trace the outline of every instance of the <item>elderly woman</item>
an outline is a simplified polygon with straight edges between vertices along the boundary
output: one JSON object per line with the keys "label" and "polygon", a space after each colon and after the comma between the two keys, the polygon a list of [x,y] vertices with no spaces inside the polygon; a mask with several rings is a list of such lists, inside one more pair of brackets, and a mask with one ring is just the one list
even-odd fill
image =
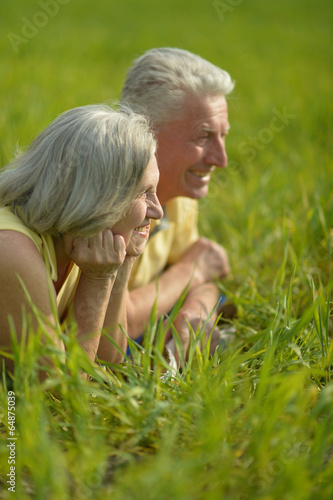
{"label": "elderly woman", "polygon": [[[10,350],[12,325],[19,339],[22,334],[22,311],[31,312],[31,301],[45,317],[45,329],[58,348],[64,352],[65,348],[60,338],[58,324],[64,322],[70,310],[76,321],[78,342],[92,360],[97,357],[113,363],[121,362],[119,353],[101,333],[102,329],[109,333],[122,349],[126,349],[126,339],[118,325],[126,326],[125,300],[129,276],[136,257],[142,253],[148,238],[150,219],[159,219],[163,213],[156,194],[159,174],[154,153],[156,145],[146,119],[124,108],[116,111],[105,105],[92,105],[75,108],[62,114],[43,131],[23,154],[0,173],[0,347]],[[6,369],[13,370],[12,361],[5,359]],[[37,328],[38,320],[32,315],[32,326]],[[53,303],[57,304],[57,318],[53,312]]]}

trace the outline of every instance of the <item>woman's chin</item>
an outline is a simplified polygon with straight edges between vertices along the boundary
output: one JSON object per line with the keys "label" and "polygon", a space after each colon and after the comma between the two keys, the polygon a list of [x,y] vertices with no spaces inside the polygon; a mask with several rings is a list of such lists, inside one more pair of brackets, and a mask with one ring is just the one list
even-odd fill
{"label": "woman's chin", "polygon": [[140,256],[143,252],[145,248],[147,243],[147,239],[139,235],[140,234],[133,233],[129,243],[128,242],[127,249],[127,255],[130,256],[136,257]]}

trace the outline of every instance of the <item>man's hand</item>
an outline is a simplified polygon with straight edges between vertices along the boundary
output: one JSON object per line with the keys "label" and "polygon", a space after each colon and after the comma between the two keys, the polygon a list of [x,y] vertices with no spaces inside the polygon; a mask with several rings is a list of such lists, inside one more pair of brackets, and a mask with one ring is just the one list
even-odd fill
{"label": "man's hand", "polygon": [[106,229],[92,237],[78,237],[74,238],[67,234],[63,236],[64,248],[66,253],[79,267],[83,275],[92,279],[109,278],[115,276],[119,267],[123,263],[126,256],[126,245],[123,237],[119,235],[113,235],[111,229]]}
{"label": "man's hand", "polygon": [[[203,342],[198,343],[201,351],[205,348],[208,341],[210,338],[210,350],[209,348],[210,355],[213,355],[221,340],[221,334],[219,328],[215,326],[213,320],[208,320],[199,316],[195,311],[183,310],[179,314],[174,322],[174,326],[177,331],[181,342],[184,359],[185,361],[187,359],[189,344],[190,346],[191,332],[191,328],[196,333],[204,328],[204,331],[202,339]],[[178,351],[174,347],[173,351],[178,367],[180,364],[180,357]]]}
{"label": "man's hand", "polygon": [[191,246],[180,259],[179,263],[184,263],[192,264],[194,268],[193,285],[199,285],[205,283],[214,281],[214,279],[223,279],[229,274],[230,268],[227,255],[225,249],[215,242],[200,236],[200,239]]}

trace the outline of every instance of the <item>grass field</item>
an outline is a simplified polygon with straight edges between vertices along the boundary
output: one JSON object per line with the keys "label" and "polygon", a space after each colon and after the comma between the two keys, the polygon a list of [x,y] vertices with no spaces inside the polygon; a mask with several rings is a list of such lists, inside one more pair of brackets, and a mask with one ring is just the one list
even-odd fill
{"label": "grass field", "polygon": [[[0,498],[51,500],[73,499],[216,500],[328,500],[333,498],[333,408],[331,291],[333,274],[333,248],[332,75],[332,2],[325,0],[236,1],[176,0],[107,1],[69,0],[2,0],[0,57],[0,158],[2,166],[12,158],[16,146],[26,147],[38,132],[59,113],[74,106],[118,99],[127,68],[135,57],[153,46],[176,46],[196,52],[229,71],[237,85],[228,105],[231,130],[228,140],[229,168],[215,174],[209,195],[200,205],[201,232],[227,246],[233,273],[220,287],[237,306],[238,317],[232,321],[237,333],[233,347],[211,359],[197,351],[195,338],[192,343],[190,361],[175,378],[165,375],[158,342],[154,348],[148,341],[143,351],[134,353],[138,365],[128,364],[117,368],[90,366],[77,348],[73,334],[68,339],[68,365],[63,367],[55,352],[48,353],[54,360],[61,383],[52,375],[44,388],[36,379],[37,358],[44,351],[35,335],[25,349],[15,348],[17,367],[13,389],[15,393],[15,447],[9,448],[8,389],[0,384]],[[162,342],[164,333],[153,312],[149,332]],[[15,458],[15,493],[9,490],[10,458]],[[87,383],[80,379],[82,366],[93,378]],[[52,397],[45,389],[57,388],[58,398]]]}

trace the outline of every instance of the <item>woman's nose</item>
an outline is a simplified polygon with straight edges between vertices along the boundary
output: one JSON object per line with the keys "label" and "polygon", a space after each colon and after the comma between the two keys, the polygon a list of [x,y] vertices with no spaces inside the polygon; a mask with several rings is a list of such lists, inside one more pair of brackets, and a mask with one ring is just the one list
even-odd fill
{"label": "woman's nose", "polygon": [[151,198],[151,201],[148,207],[147,213],[147,217],[156,220],[162,218],[163,214],[163,210],[158,198],[156,194]]}

